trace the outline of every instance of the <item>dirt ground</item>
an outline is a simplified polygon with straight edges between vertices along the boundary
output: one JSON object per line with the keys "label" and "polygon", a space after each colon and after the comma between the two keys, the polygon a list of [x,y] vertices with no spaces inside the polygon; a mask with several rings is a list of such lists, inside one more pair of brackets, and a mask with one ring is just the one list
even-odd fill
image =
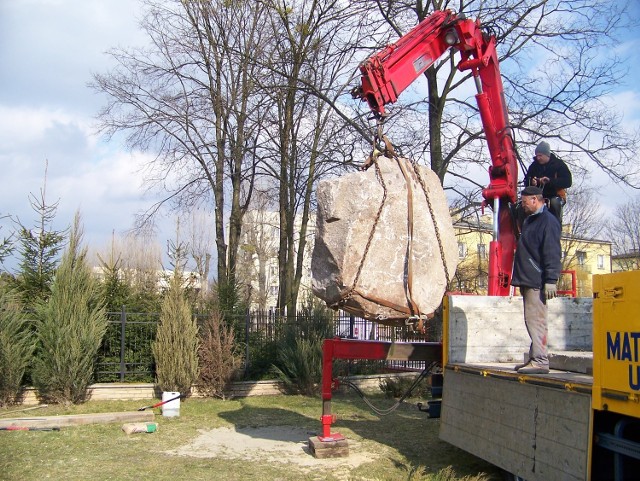
{"label": "dirt ground", "polygon": [[350,469],[375,460],[377,456],[373,453],[363,451],[361,443],[355,440],[349,439],[349,456],[344,458],[316,459],[310,452],[308,446],[308,439],[316,434],[299,428],[288,426],[257,427],[237,428],[220,428],[212,430],[200,430],[200,434],[192,443],[167,452],[167,454],[203,458],[218,458],[250,460],[298,465],[303,470],[319,467],[338,469],[343,468]]}

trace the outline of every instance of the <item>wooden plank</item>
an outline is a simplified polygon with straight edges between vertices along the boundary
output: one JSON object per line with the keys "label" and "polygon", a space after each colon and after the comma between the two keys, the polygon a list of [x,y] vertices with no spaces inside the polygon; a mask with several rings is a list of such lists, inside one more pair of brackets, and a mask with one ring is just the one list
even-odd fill
{"label": "wooden plank", "polygon": [[576,480],[587,479],[588,465],[589,426],[590,396],[564,390],[445,369],[442,414],[440,422],[440,438],[449,443],[521,477],[530,481]]}
{"label": "wooden plank", "polygon": [[342,457],[348,457],[349,453],[348,441],[345,439],[336,440],[327,442],[328,441],[322,441],[316,436],[309,438],[309,448],[311,453],[318,459]]}
{"label": "wooden plank", "polygon": [[120,423],[153,421],[156,417],[152,411],[135,411],[131,412],[117,412],[69,415],[49,416],[22,418],[12,418],[0,420],[0,427],[18,426],[19,427],[59,427],[90,424]]}

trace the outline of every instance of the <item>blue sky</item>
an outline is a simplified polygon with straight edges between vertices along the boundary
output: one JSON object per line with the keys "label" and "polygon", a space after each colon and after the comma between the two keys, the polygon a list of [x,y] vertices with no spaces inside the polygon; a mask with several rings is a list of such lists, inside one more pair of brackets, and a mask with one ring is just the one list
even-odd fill
{"label": "blue sky", "polygon": [[[107,246],[113,232],[120,235],[132,227],[134,214],[151,205],[154,199],[145,196],[138,170],[145,161],[145,155],[127,152],[119,141],[108,143],[94,133],[94,116],[106,100],[87,87],[93,73],[106,71],[109,65],[105,51],[112,47],[138,45],[145,41],[137,25],[137,2],[130,0],[0,0],[0,153],[2,173],[0,180],[0,214],[17,214],[25,225],[33,225],[34,215],[28,204],[29,193],[38,193],[43,184],[45,161],[48,161],[47,199],[51,202],[60,200],[57,227],[62,228],[70,223],[76,210],[81,210],[85,227],[85,240],[97,249]],[[640,29],[636,29],[620,47],[632,72],[624,89],[617,93],[615,104],[623,109],[630,126],[640,126]],[[611,195],[600,199],[605,208],[611,209],[615,203],[629,200],[634,193],[609,185]],[[172,235],[171,220],[167,218],[161,226],[161,243]],[[640,19],[640,2],[635,2],[636,17]],[[8,232],[6,224],[0,236]]]}
{"label": "blue sky", "polygon": [[[135,2],[124,0],[1,0],[0,5],[0,143],[0,164],[3,170],[0,193],[0,213],[17,215],[24,225],[31,226],[36,217],[29,205],[29,193],[38,195],[43,185],[45,165],[48,161],[47,200],[51,203],[60,200],[55,228],[61,229],[70,224],[76,211],[80,209],[85,229],[85,242],[100,249],[108,245],[113,231],[118,235],[129,230],[133,223],[133,214],[152,204],[152,199],[145,197],[138,171],[145,158],[141,153],[128,153],[119,142],[107,143],[95,133],[94,117],[106,100],[87,87],[93,73],[102,72],[109,66],[105,51],[112,47],[141,44],[145,39],[137,26]],[[0,236],[6,235],[9,230],[5,220]]]}

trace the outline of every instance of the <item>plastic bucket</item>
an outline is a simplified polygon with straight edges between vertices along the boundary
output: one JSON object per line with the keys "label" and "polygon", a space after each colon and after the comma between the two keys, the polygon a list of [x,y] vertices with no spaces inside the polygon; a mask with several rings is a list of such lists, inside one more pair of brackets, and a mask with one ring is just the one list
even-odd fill
{"label": "plastic bucket", "polygon": [[179,416],[180,406],[180,392],[162,392],[162,401],[167,403],[162,405],[162,415],[166,417],[175,417]]}

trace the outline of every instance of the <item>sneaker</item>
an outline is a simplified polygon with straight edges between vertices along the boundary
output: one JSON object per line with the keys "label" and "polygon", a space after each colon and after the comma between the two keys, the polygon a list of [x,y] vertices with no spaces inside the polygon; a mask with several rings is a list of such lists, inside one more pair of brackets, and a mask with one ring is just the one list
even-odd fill
{"label": "sneaker", "polygon": [[528,360],[527,362],[515,365],[514,370],[517,371],[522,368],[528,365],[529,364]]}
{"label": "sneaker", "polygon": [[548,374],[549,372],[549,367],[539,366],[530,363],[525,366],[520,368],[517,372],[521,374]]}

